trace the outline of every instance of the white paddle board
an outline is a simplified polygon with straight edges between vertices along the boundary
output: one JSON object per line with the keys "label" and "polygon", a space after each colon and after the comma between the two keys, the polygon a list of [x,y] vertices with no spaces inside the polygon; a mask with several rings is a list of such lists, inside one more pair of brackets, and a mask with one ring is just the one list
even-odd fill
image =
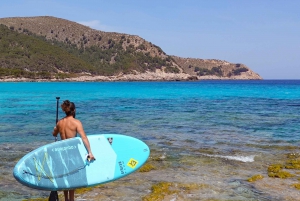
{"label": "white paddle board", "polygon": [[19,160],[13,171],[14,178],[22,184],[32,188],[43,190],[55,191],[72,189],[92,186],[113,181],[128,175],[140,168],[148,159],[150,152],[149,147],[142,141],[129,136],[114,134],[95,134],[88,137],[93,154],[97,160],[89,162],[87,159],[87,151],[80,137],[60,141],[45,145],[32,151]]}

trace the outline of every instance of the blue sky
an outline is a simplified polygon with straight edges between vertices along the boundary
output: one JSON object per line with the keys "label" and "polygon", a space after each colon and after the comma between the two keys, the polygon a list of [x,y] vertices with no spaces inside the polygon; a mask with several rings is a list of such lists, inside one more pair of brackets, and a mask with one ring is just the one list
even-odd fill
{"label": "blue sky", "polygon": [[11,17],[42,16],[53,16],[84,24],[98,30],[116,32],[137,35],[162,48],[167,54],[185,57],[207,59],[219,59],[234,63],[243,63],[259,74],[265,79],[300,79],[300,0],[294,0],[168,0],[92,0],[11,0],[1,2],[0,11],[0,18]]}

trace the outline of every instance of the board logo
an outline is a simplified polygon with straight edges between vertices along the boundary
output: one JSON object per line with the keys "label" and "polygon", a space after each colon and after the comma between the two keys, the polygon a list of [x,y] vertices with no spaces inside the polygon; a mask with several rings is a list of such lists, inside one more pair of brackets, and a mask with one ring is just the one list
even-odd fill
{"label": "board logo", "polygon": [[132,167],[130,168],[135,168],[138,163],[138,161],[132,158],[131,158],[127,164],[127,166]]}
{"label": "board logo", "polygon": [[126,173],[126,169],[123,161],[120,161],[118,162],[121,174],[125,174]]}
{"label": "board logo", "polygon": [[76,146],[74,145],[70,146],[68,146],[62,147],[52,148],[52,151],[58,152],[57,151],[61,152],[62,151],[76,149]]}
{"label": "board logo", "polygon": [[109,137],[111,138],[107,138],[107,139],[111,146],[113,142],[113,138]]}

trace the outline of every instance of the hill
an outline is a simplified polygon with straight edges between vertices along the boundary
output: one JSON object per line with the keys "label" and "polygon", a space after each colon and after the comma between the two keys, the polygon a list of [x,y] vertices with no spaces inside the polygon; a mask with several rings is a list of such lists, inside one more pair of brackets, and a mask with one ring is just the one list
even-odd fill
{"label": "hill", "polygon": [[109,78],[115,80],[160,80],[165,79],[169,80],[212,79],[261,79],[261,77],[242,64],[233,64],[224,61],[183,58],[167,55],[160,47],[145,40],[138,36],[119,33],[98,31],[80,24],[63,19],[53,17],[43,16],[44,17],[6,18],[0,18],[0,37],[0,76],[7,78],[10,77],[27,77],[33,79],[75,79],[79,77],[95,77],[92,79],[105,79]]}

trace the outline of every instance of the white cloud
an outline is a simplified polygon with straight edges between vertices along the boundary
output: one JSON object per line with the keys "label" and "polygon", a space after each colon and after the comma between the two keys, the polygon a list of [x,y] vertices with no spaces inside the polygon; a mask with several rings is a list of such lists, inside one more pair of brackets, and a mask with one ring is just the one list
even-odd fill
{"label": "white cloud", "polygon": [[104,31],[112,31],[111,28],[105,25],[101,24],[99,20],[93,20],[91,21],[79,21],[78,23],[89,27],[97,30]]}

